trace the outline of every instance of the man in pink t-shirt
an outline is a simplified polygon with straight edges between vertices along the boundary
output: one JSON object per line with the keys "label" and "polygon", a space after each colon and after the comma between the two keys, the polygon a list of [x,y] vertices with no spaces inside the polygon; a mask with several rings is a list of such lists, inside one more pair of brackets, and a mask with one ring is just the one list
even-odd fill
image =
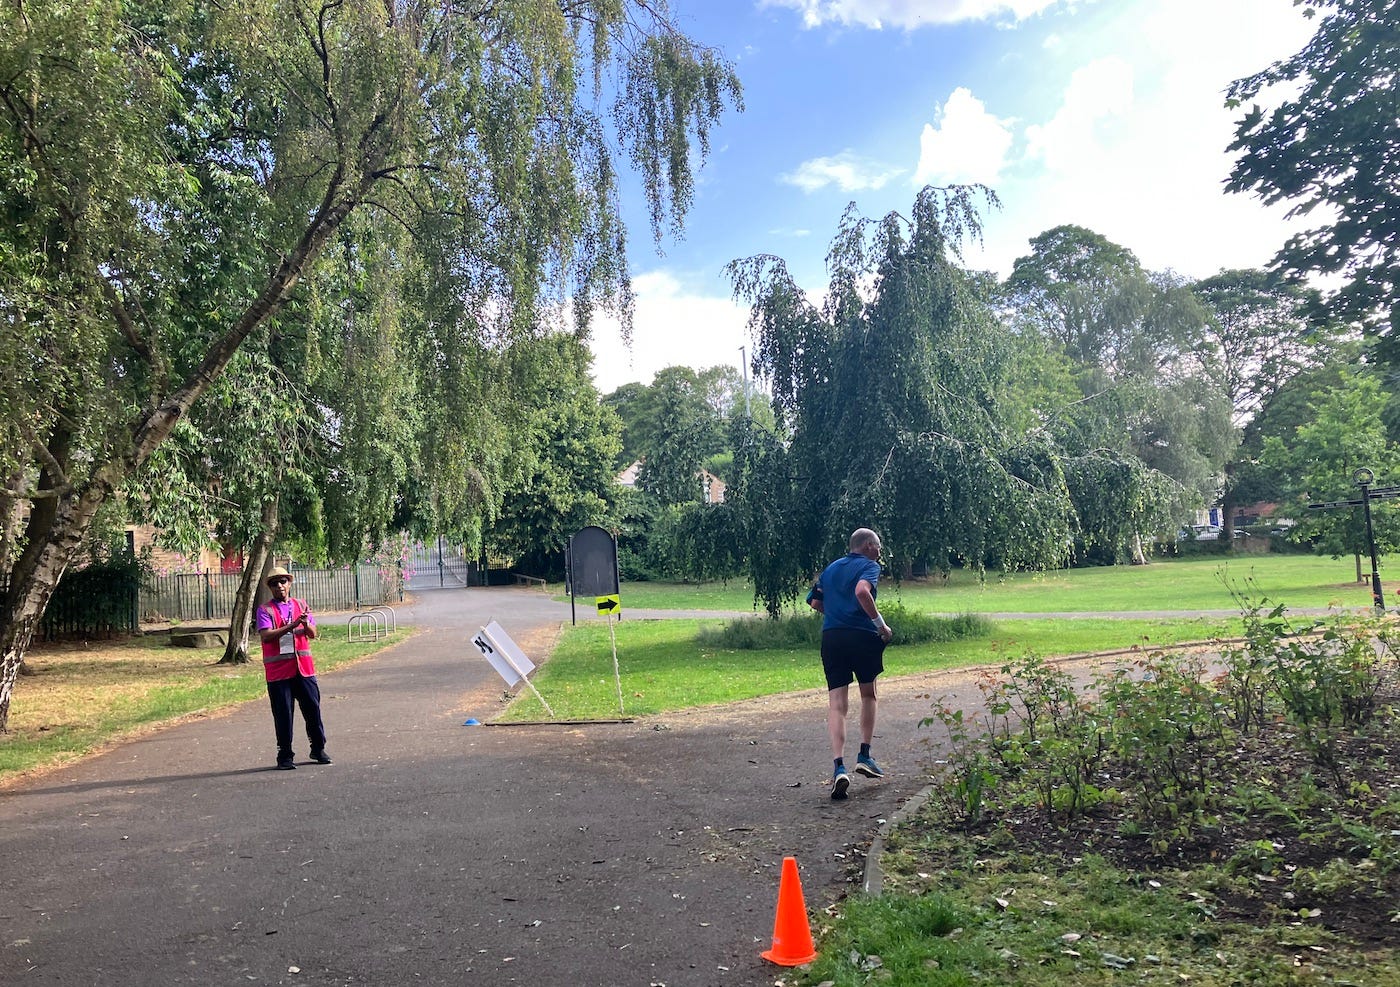
{"label": "man in pink t-shirt", "polygon": [[292,748],[294,729],[294,708],[299,705],[305,721],[311,760],[319,764],[331,764],[331,759],[324,748],[326,739],[320,709],[320,696],[309,642],[317,636],[314,618],[304,601],[291,597],[290,587],[293,577],[285,568],[275,567],[265,580],[273,597],[257,610],[257,626],[261,642],[266,682],[273,715],[278,751],[276,765],[279,770],[295,770],[295,757]]}

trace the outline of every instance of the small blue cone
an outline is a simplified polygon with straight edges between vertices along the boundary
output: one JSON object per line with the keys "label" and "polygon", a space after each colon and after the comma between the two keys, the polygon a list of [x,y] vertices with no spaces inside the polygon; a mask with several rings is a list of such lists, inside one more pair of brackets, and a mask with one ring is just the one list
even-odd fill
{"label": "small blue cone", "polygon": [[465,720],[463,725],[468,726],[476,726],[481,724],[476,718],[469,718]]}

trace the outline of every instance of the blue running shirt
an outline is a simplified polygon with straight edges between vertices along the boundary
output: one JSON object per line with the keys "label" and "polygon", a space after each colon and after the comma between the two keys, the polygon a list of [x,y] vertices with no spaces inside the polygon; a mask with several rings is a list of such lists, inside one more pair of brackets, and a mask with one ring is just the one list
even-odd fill
{"label": "blue running shirt", "polygon": [[857,584],[863,579],[871,584],[872,597],[876,595],[880,571],[880,564],[859,553],[850,553],[834,561],[822,572],[808,598],[809,602],[820,588],[824,615],[822,626],[823,631],[843,627],[876,633],[874,622],[860,607],[855,594]]}

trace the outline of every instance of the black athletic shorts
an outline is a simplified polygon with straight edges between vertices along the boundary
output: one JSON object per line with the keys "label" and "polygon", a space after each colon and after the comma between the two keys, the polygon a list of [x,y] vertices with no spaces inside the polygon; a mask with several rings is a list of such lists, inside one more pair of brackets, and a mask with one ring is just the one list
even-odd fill
{"label": "black athletic shorts", "polygon": [[849,628],[832,628],[822,632],[821,654],[823,666],[829,690],[848,686],[853,678],[860,683],[871,683],[883,670],[883,654],[885,643],[876,632]]}

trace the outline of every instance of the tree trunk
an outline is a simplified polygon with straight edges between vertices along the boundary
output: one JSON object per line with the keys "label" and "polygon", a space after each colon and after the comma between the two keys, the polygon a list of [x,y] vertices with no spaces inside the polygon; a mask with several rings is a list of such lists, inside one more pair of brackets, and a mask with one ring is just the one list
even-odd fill
{"label": "tree trunk", "polygon": [[1222,528],[1221,537],[1227,540],[1232,547],[1234,544],[1235,518],[1241,507],[1240,487],[1238,478],[1239,466],[1234,463],[1226,463],[1224,470],[1224,480],[1221,494]]}
{"label": "tree trunk", "polygon": [[0,612],[0,733],[6,730],[15,681],[53,592],[85,538],[98,510],[111,494],[110,469],[100,471],[85,488],[58,501],[56,510],[31,512],[31,522],[27,531],[28,545],[9,573],[9,589]]}
{"label": "tree trunk", "polygon": [[17,492],[23,489],[24,473],[22,468],[16,470],[7,480],[3,490],[0,494],[0,570],[7,571],[18,553],[22,514]]}
{"label": "tree trunk", "polygon": [[219,664],[243,664],[249,662],[248,644],[254,615],[263,593],[263,580],[270,567],[272,556],[271,550],[279,525],[280,498],[275,495],[263,504],[261,529],[253,541],[246,559],[230,622],[227,646]]}
{"label": "tree trunk", "polygon": [[1368,582],[1369,578],[1363,571],[1363,565],[1361,553],[1357,553],[1354,555],[1356,575],[1356,583]]}
{"label": "tree trunk", "polygon": [[1129,540],[1127,547],[1129,559],[1131,565],[1145,565],[1149,563],[1144,547],[1141,535],[1135,532]]}

